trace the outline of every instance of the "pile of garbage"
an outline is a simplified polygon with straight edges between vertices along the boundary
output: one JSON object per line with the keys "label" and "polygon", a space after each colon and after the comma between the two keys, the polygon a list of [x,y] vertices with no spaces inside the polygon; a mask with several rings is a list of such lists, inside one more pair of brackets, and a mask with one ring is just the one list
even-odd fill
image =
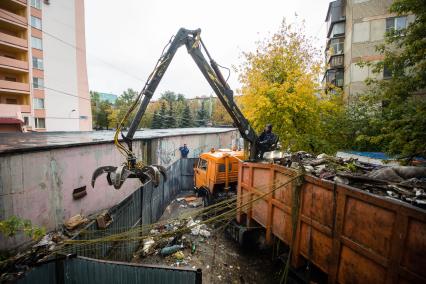
{"label": "pile of garbage", "polygon": [[209,227],[200,220],[195,220],[191,217],[188,218],[175,220],[165,224],[161,224],[150,230],[140,247],[134,255],[134,260],[139,260],[151,256],[159,256],[164,260],[162,261],[175,267],[188,266],[191,259],[191,255],[195,253],[199,245],[205,242],[211,235],[211,231]]}
{"label": "pile of garbage", "polygon": [[181,208],[195,208],[199,207],[203,205],[203,201],[201,197],[192,196],[189,196],[185,197],[181,197],[176,199],[176,200],[180,205]]}
{"label": "pile of garbage", "polygon": [[426,167],[418,166],[380,165],[362,162],[355,158],[345,158],[330,156],[325,154],[321,154],[317,156],[301,151],[293,154],[285,154],[278,156],[266,157],[277,163],[291,168],[300,169],[302,165],[305,172],[319,178],[356,187],[370,193],[405,202],[418,207],[426,209]]}
{"label": "pile of garbage", "polygon": [[21,277],[29,268],[47,261],[52,257],[52,253],[59,247],[62,246],[63,242],[67,237],[59,231],[55,231],[47,234],[36,243],[24,250],[17,252],[10,251],[15,254],[4,260],[0,260],[0,283],[9,282],[13,282]]}

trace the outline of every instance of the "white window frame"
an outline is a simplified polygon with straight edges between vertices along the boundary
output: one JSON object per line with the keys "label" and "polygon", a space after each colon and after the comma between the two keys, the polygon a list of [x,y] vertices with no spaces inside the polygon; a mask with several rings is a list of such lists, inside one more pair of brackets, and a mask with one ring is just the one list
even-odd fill
{"label": "white window frame", "polygon": [[37,49],[42,50],[43,48],[43,46],[42,39],[37,37],[31,36],[31,47]]}
{"label": "white window frame", "polygon": [[[44,89],[44,79],[39,77],[33,77],[33,84],[32,84],[34,89]],[[40,82],[41,79],[41,84]],[[37,80],[37,84],[36,82]]]}
{"label": "white window frame", "polygon": [[[331,56],[332,55],[336,55],[345,53],[344,52],[344,42],[343,38],[334,38],[330,40],[330,45],[329,49],[332,50]],[[339,52],[338,48],[339,46],[341,50]]]}
{"label": "white window frame", "polygon": [[[345,22],[339,22],[334,24],[331,32],[331,37],[339,36],[343,36],[345,33]],[[336,33],[336,30],[341,26],[342,26],[342,30],[343,29],[341,33]]]}
{"label": "white window frame", "polygon": [[42,70],[44,69],[43,60],[42,58],[38,58],[34,56],[33,55],[32,60],[33,68],[37,69]]}
{"label": "white window frame", "polygon": [[38,9],[42,10],[40,9],[42,9],[42,4],[41,0],[31,0],[30,3],[31,1],[30,5],[35,8]]}
{"label": "white window frame", "polygon": [[[45,129],[46,127],[46,122],[45,118],[40,118],[36,117],[34,118],[35,128],[38,129]],[[40,122],[38,121],[43,121],[42,126],[44,127],[38,127],[40,126]]]}
{"label": "white window frame", "polygon": [[42,98],[33,98],[34,109],[45,109],[45,100]]}
{"label": "white window frame", "polygon": [[[408,17],[406,16],[399,16],[397,17],[388,18],[387,17],[385,26],[386,32],[390,32],[392,30],[396,31],[400,31],[406,28],[407,28],[408,24]],[[405,19],[405,23],[404,27],[400,28],[396,28],[398,27],[398,20],[400,20],[401,19]],[[393,25],[392,27],[388,27],[387,24],[389,20],[393,20]]]}
{"label": "white window frame", "polygon": [[33,27],[40,30],[42,29],[42,22],[40,18],[36,17],[31,15],[31,27]]}

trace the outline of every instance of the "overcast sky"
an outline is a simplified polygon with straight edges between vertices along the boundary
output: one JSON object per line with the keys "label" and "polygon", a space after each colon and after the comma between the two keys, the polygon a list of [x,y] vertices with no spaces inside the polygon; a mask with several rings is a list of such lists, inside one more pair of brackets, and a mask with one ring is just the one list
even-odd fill
{"label": "overcast sky", "polygon": [[[165,45],[173,34],[181,27],[189,29],[201,28],[203,40],[212,56],[219,64],[229,67],[239,65],[242,61],[241,52],[254,50],[256,41],[264,38],[278,29],[283,18],[286,17],[288,23],[294,22],[297,13],[299,21],[305,20],[307,34],[318,39],[313,43],[319,48],[324,47],[326,25],[324,21],[330,0],[264,0],[260,1],[242,0],[217,0],[213,1],[187,0],[85,0],[87,62],[89,85],[91,90],[121,94],[126,88],[141,89]],[[165,90],[171,90],[189,97],[210,95],[212,91],[185,49],[181,48],[176,55],[158,88],[155,97]],[[229,83],[232,89],[239,89],[238,75],[232,71]]]}

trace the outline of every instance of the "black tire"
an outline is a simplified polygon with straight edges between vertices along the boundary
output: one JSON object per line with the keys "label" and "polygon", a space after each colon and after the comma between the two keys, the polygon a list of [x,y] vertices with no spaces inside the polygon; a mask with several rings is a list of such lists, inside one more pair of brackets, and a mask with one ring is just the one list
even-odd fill
{"label": "black tire", "polygon": [[210,204],[211,202],[209,196],[209,194],[204,194],[203,197],[203,206],[205,207],[209,207],[207,206],[212,205]]}

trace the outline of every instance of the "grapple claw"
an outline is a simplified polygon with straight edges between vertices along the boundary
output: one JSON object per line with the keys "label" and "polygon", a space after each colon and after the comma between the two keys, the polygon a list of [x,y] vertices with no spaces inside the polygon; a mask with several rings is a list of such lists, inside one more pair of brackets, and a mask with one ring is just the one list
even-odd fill
{"label": "grapple claw", "polygon": [[161,177],[162,175],[166,181],[166,169],[162,166],[158,165],[146,166],[142,168],[133,167],[131,168],[127,165],[123,165],[119,167],[108,166],[104,166],[96,169],[92,176],[92,187],[94,187],[96,179],[102,174],[107,173],[107,178],[108,184],[114,186],[115,189],[120,189],[124,182],[128,178],[139,178],[143,185],[152,180],[154,187],[159,186]]}
{"label": "grapple claw", "polygon": [[152,166],[157,168],[163,177],[165,182],[166,180],[167,182],[167,171],[165,167],[160,165],[152,165]]}
{"label": "grapple claw", "polygon": [[92,175],[91,185],[94,187],[96,179],[101,175],[105,173],[108,173],[108,177],[107,178],[109,185],[112,185],[111,179],[109,178],[110,174],[111,173],[116,171],[117,167],[111,166],[104,166],[96,169]]}

